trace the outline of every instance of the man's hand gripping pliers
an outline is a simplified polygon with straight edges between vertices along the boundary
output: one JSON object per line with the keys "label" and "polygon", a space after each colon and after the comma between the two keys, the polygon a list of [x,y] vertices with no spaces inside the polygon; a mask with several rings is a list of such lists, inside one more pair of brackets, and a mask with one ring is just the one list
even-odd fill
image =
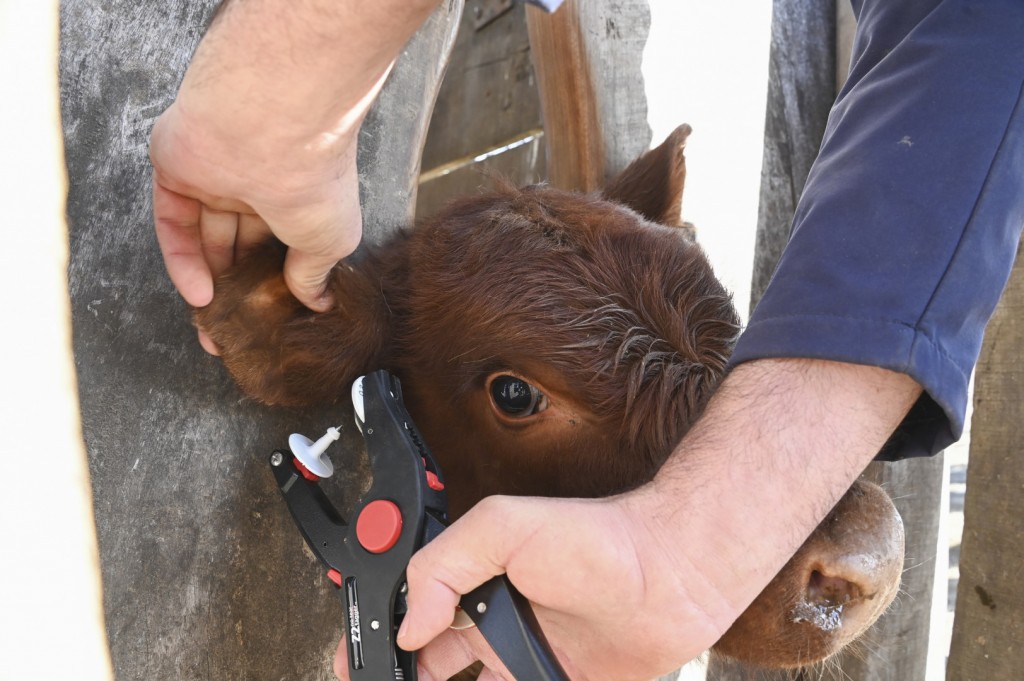
{"label": "man's hand gripping pliers", "polygon": [[[346,523],[319,487],[317,478],[288,451],[275,451],[270,458],[272,472],[295,521],[311,550],[328,569],[328,575],[341,591],[346,610],[345,623],[351,681],[416,681],[416,653],[397,648],[394,638],[406,612],[406,567],[413,553],[440,534],[447,525],[447,503],[441,471],[405,409],[398,380],[381,370],[358,379],[352,393],[357,423],[365,441],[373,478],[372,487],[355,507],[355,524]],[[462,597],[460,606],[518,681],[559,681],[568,680],[545,639],[528,602],[502,574]]]}

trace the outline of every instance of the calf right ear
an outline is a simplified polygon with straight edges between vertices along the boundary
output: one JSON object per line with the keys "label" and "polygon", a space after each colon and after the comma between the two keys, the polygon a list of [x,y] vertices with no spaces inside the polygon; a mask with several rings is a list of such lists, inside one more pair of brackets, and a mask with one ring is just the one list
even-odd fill
{"label": "calf right ear", "polygon": [[380,283],[380,262],[369,254],[357,263],[341,262],[332,272],[327,286],[336,303],[324,313],[314,313],[299,302],[286,287],[282,272],[285,250],[279,243],[260,247],[218,279],[212,304],[195,311],[195,322],[216,344],[226,367],[245,393],[269,405],[300,406],[333,402],[345,395],[349,383],[361,373],[378,368],[385,354],[390,332],[390,316]]}
{"label": "calf right ear", "polygon": [[690,125],[684,124],[676,128],[661,145],[643,154],[609,182],[601,194],[606,198],[626,205],[639,213],[648,220],[667,226],[685,227],[681,217],[682,197],[686,174],[684,148],[691,129]]}

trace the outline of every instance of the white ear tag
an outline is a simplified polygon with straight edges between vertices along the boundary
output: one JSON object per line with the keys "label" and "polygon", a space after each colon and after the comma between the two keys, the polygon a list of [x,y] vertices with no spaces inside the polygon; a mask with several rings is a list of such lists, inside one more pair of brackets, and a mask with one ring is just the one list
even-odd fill
{"label": "white ear tag", "polygon": [[338,428],[330,427],[326,434],[314,442],[305,436],[298,433],[292,434],[289,438],[289,447],[292,453],[307,470],[321,478],[330,477],[333,473],[333,464],[324,452],[332,443],[341,437]]}

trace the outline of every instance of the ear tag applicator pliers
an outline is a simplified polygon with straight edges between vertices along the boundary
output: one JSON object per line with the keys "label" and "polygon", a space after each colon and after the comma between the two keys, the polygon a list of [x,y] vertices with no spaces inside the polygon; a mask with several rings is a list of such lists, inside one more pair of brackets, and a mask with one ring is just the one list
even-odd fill
{"label": "ear tag applicator pliers", "polygon": [[[407,609],[405,570],[413,554],[447,527],[447,502],[442,473],[403,405],[399,381],[383,370],[356,379],[352,392],[357,424],[365,442],[374,482],[354,509],[355,523],[346,523],[319,487],[319,479],[333,474],[333,467],[322,451],[339,435],[334,427],[316,443],[298,434],[290,439],[291,451],[277,450],[270,457],[271,470],[290,511],[310,549],[326,567],[344,602],[350,678],[354,681],[416,681],[416,653],[402,650],[394,641]],[[460,607],[518,681],[569,681],[544,637],[527,599],[501,574],[462,597]]]}

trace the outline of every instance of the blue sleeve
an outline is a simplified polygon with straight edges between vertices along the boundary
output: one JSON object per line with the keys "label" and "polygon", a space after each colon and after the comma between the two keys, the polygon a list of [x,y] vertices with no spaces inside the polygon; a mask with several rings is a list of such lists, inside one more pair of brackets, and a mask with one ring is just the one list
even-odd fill
{"label": "blue sleeve", "polygon": [[879,458],[893,459],[935,453],[958,438],[963,430],[969,377],[978,358],[983,331],[1008,280],[1024,218],[1024,4],[1018,0],[854,0],[858,23],[850,78],[833,107],[819,154],[798,203],[792,235],[770,284],[737,345],[733,365],[759,358],[819,358],[887,368],[913,377],[926,391]]}

